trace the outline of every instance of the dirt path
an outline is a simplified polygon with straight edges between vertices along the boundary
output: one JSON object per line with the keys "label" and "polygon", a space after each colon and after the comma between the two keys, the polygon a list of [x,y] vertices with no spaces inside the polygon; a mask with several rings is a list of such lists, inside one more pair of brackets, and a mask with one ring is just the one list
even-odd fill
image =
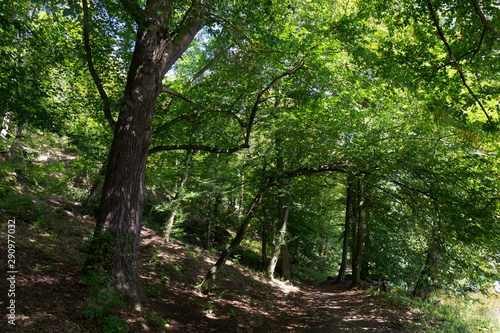
{"label": "dirt path", "polygon": [[[170,323],[169,331],[182,332],[215,332],[219,333],[234,332],[263,333],[282,332],[407,332],[402,329],[404,323],[402,311],[393,309],[383,304],[381,300],[361,290],[350,290],[349,283],[341,284],[334,284],[330,281],[321,281],[312,286],[294,286],[279,280],[272,282],[266,279],[263,274],[229,263],[217,281],[215,288],[211,294],[203,295],[192,290],[192,285],[200,281],[209,266],[215,262],[216,257],[198,249],[187,247],[183,244],[176,242],[166,245],[153,233],[144,233],[143,242],[162,250],[161,258],[170,264],[194,268],[187,274],[180,274],[179,278],[188,283],[174,282],[173,277],[169,286],[164,292],[162,299],[154,307],[155,311],[169,313]],[[172,305],[172,309],[166,308],[166,300]],[[190,253],[188,260],[186,262],[186,253]]]}
{"label": "dirt path", "polygon": [[406,332],[401,328],[403,323],[401,316],[398,311],[383,305],[380,300],[362,291],[350,290],[348,283],[344,284],[332,284],[331,281],[322,281],[315,287],[307,287],[302,289],[304,293],[302,298],[295,301],[303,303],[302,307],[308,310],[295,318],[302,323],[302,327],[297,327],[297,332]]}

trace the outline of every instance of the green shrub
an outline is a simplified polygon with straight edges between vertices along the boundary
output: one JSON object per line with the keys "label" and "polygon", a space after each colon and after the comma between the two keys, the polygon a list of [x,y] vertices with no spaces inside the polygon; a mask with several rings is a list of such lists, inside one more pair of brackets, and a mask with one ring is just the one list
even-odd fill
{"label": "green shrub", "polygon": [[103,326],[103,332],[106,333],[112,333],[127,332],[131,331],[128,325],[126,320],[118,318],[119,317],[113,316],[109,316],[111,317],[106,317],[102,319],[100,321]]}
{"label": "green shrub", "polygon": [[96,318],[101,318],[117,310],[126,306],[126,302],[123,300],[119,294],[109,289],[103,289],[97,294],[91,297],[84,302],[82,306],[82,314],[84,317],[93,319]]}
{"label": "green shrub", "polygon": [[169,320],[168,319],[164,319],[156,312],[151,310],[149,311],[141,314],[147,319],[148,324],[152,326],[158,330],[160,332],[165,332],[166,328],[170,325],[168,324]]}

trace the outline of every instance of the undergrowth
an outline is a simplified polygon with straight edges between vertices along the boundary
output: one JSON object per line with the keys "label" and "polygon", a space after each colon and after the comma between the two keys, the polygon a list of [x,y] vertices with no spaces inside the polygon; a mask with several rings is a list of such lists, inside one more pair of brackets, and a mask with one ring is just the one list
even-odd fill
{"label": "undergrowth", "polygon": [[412,326],[407,328],[412,332],[455,333],[496,333],[500,332],[500,320],[496,318],[493,312],[488,310],[481,306],[481,301],[475,298],[456,295],[445,295],[438,292],[433,293],[424,301],[418,298],[409,297],[404,290],[398,289],[393,289],[393,291],[387,293],[383,292],[373,292],[379,295],[388,305],[398,307],[411,312],[414,314],[414,322]]}

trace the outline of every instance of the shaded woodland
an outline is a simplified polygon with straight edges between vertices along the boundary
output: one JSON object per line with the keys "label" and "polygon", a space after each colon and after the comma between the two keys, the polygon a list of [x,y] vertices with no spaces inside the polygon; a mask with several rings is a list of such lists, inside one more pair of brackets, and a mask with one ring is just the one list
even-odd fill
{"label": "shaded woodland", "polygon": [[[60,240],[75,236],[68,255],[78,259],[65,270],[81,284],[80,295],[89,302],[150,314],[147,320],[168,328],[156,315],[164,296],[172,278],[189,281],[182,288],[195,290],[207,316],[212,314],[213,297],[230,286],[229,266],[247,267],[267,287],[285,288],[325,280],[320,285],[363,298],[362,288],[394,289],[417,302],[426,302],[437,294],[495,296],[500,290],[499,122],[500,112],[500,5],[494,1],[421,0],[417,1],[340,1],[106,0],[61,1],[57,0],[13,0],[0,2],[0,148],[2,248],[7,254],[10,228],[27,238],[18,241],[18,255],[28,260],[31,236],[45,253],[51,244],[29,235],[50,233],[59,255]],[[114,333],[124,322],[121,318],[86,311],[96,329]],[[396,312],[382,329],[403,330],[413,326],[396,321]],[[190,264],[171,263],[168,251],[186,255]],[[239,318],[236,311],[220,305],[229,320]],[[141,239],[141,233],[160,238],[154,246]],[[292,328],[298,331],[318,328],[306,321]],[[29,262],[31,274],[50,266]],[[312,291],[302,297],[317,305]],[[208,324],[206,331],[219,330],[215,324]],[[288,320],[282,318],[273,324],[277,328]],[[250,326],[227,326],[229,331]],[[17,220],[17,229],[9,226],[10,220]],[[301,308],[298,296],[291,306]],[[191,251],[197,251],[198,267]],[[177,302],[185,300],[169,294]]]}

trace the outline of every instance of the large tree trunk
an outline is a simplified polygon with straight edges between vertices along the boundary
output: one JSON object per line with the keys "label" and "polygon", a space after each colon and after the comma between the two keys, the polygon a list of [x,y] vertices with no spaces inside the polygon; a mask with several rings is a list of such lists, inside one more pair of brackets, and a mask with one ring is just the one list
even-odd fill
{"label": "large tree trunk", "polygon": [[363,258],[364,236],[365,205],[364,195],[363,190],[363,186],[361,183],[361,175],[358,179],[358,215],[357,222],[356,245],[355,252],[352,265],[352,280],[351,287],[355,287],[361,285],[361,265]]}
{"label": "large tree trunk", "polygon": [[352,188],[354,184],[352,177],[348,176],[349,178],[347,183],[346,196],[345,226],[344,235],[343,245],[342,260],[339,271],[338,278],[338,282],[345,282],[345,278],[347,266],[347,260],[349,249],[349,243],[351,224],[353,219],[352,200],[353,193]]}
{"label": "large tree trunk", "polygon": [[218,274],[226,262],[234,251],[239,245],[243,239],[245,235],[249,225],[256,211],[260,204],[265,192],[270,185],[272,179],[267,179],[262,185],[252,203],[248,209],[243,221],[236,235],[233,239],[229,245],[221,254],[219,258],[216,263],[210,268],[205,277],[203,281],[198,285],[198,289],[205,293],[212,289],[213,284],[215,281]]}
{"label": "large tree trunk", "polygon": [[147,2],[146,7],[143,11],[131,1],[124,1],[125,5],[137,22],[138,26],[137,38],[117,123],[114,127],[114,136],[108,159],[106,175],[101,198],[100,208],[92,242],[84,269],[102,265],[111,276],[115,289],[133,302],[138,310],[141,302],[144,298],[137,269],[142,215],[146,199],[145,174],[149,147],[152,139],[151,128],[157,98],[162,91],[162,81],[165,74],[185,51],[201,27],[206,9],[201,6],[189,9],[173,41],[167,28],[169,15],[173,2],[152,0]]}

